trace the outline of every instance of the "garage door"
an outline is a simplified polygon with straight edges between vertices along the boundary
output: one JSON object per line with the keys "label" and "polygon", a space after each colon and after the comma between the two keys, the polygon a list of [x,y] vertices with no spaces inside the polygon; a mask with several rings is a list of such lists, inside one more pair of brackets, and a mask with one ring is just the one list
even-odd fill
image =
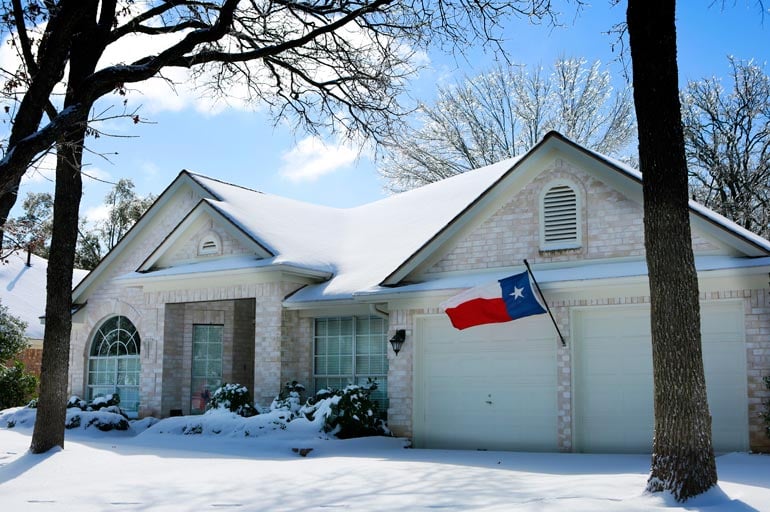
{"label": "garage door", "polygon": [[[653,382],[650,337],[649,307],[592,308],[576,312],[573,324],[576,450],[590,452],[651,452],[654,420],[653,409]],[[704,368],[706,375],[708,399],[713,420],[712,429],[715,451],[747,450],[748,444],[747,385],[742,302],[701,305]]]}
{"label": "garage door", "polygon": [[417,320],[415,375],[414,442],[416,447],[470,449],[557,450],[556,334],[547,316],[541,315],[507,323],[475,327],[461,331],[454,329],[445,315],[424,317]]}

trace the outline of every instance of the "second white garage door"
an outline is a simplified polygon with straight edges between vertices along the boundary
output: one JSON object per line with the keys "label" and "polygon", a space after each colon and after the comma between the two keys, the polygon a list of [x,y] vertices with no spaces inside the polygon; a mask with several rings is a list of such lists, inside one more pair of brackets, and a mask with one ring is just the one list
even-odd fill
{"label": "second white garage door", "polygon": [[547,314],[507,323],[475,327],[461,331],[454,329],[445,315],[421,317],[417,320],[415,366],[414,441],[416,447],[468,449],[557,450],[557,389],[556,334]]}
{"label": "second white garage door", "polygon": [[[587,308],[573,315],[575,440],[576,450],[590,452],[651,452],[653,431],[653,383],[650,339],[649,306]],[[745,347],[743,331],[743,304],[739,302],[701,304],[703,352],[709,405],[712,415],[712,432],[715,451],[747,450],[748,445],[747,390]]]}

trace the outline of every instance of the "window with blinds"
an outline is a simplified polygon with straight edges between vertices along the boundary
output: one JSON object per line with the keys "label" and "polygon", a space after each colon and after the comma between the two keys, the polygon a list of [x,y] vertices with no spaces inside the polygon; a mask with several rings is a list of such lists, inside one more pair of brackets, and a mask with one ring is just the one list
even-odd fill
{"label": "window with blinds", "polygon": [[365,385],[370,378],[377,381],[378,389],[371,394],[371,398],[379,403],[381,412],[387,411],[387,385],[388,363],[387,321],[380,317],[350,317],[316,318],[314,329],[314,384],[315,392],[321,389],[343,389],[350,384]]}
{"label": "window with blinds", "polygon": [[541,249],[546,250],[552,250],[576,248],[581,247],[581,233],[579,199],[575,188],[567,184],[556,184],[548,188],[543,197],[541,208]]}

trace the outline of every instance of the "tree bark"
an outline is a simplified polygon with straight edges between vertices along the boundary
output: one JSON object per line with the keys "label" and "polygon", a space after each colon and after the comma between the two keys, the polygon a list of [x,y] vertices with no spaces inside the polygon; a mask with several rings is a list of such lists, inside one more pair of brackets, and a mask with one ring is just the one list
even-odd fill
{"label": "tree bark", "polygon": [[[46,317],[41,373],[41,383],[37,414],[31,446],[32,453],[43,453],[57,446],[63,447],[66,413],[72,305],[71,293],[74,262],[78,231],[79,209],[82,193],[82,159],[88,120],[86,107],[78,120],[74,120],[70,128],[57,142],[57,157],[53,228],[47,278]],[[98,0],[80,0],[87,8],[87,14],[78,21],[72,41],[69,64],[68,86],[63,109],[82,103],[79,96],[85,79],[92,74],[105,47],[109,25],[97,24]],[[107,21],[112,19],[112,13],[101,12]]]}
{"label": "tree bark", "polygon": [[640,166],[643,176],[645,242],[651,297],[651,318],[655,423],[651,472],[647,486],[649,492],[670,491],[679,502],[702,493],[718,482],[711,438],[711,417],[708,407],[702,358],[698,283],[692,247],[689,217],[687,173],[679,96],[676,52],[675,0],[628,0],[627,18],[632,60],[634,97],[637,116]]}
{"label": "tree bark", "polygon": [[54,210],[55,216],[48,267],[45,317],[46,321],[43,348],[39,399],[31,446],[32,453],[43,453],[57,446],[64,447],[64,427],[66,415],[67,391],[71,325],[71,288],[78,223],[79,206],[82,192],[82,179],[80,171],[86,122],[84,118],[82,128],[69,133],[57,147],[57,159]]}

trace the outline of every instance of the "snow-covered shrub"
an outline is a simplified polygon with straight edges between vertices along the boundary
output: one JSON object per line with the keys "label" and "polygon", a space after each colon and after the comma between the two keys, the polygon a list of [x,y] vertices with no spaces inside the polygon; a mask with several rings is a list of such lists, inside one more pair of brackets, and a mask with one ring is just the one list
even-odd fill
{"label": "snow-covered shrub", "polygon": [[379,416],[378,404],[370,398],[370,394],[378,388],[376,382],[370,379],[366,385],[350,385],[342,390],[320,390],[314,399],[310,399],[300,412],[304,414],[307,419],[311,421],[319,415],[325,417],[323,430],[341,439],[370,436],[390,435],[389,431]]}
{"label": "snow-covered shrub", "polygon": [[[99,396],[88,402],[75,395],[71,396],[68,401],[66,407],[70,413],[72,409],[77,409],[84,412],[95,412],[99,411],[106,412],[119,416],[125,421],[126,429],[121,422],[119,426],[113,426],[105,430],[126,430],[128,426],[128,415],[119,407],[120,401],[119,394],[115,393],[108,396]],[[73,418],[77,417],[76,413],[68,414],[68,422]],[[107,422],[112,424],[117,425],[118,420]],[[89,422],[86,428],[96,423]],[[66,426],[68,428],[74,428],[80,425],[78,424],[73,427]],[[99,428],[102,429],[99,425],[95,425]],[[80,421],[74,419],[71,421]]]}
{"label": "snow-covered shrub", "polygon": [[225,384],[214,391],[208,404],[206,409],[225,409],[244,417],[249,417],[259,414],[253,404],[248,389],[240,384],[233,383],[231,384]]}
{"label": "snow-covered shrub", "polygon": [[86,410],[88,405],[86,401],[81,399],[78,395],[74,395],[69,398],[66,406],[68,409],[73,408],[77,408],[81,410]]}
{"label": "snow-covered shrub", "polygon": [[99,396],[93,399],[87,406],[87,410],[92,410],[97,411],[106,408],[120,405],[120,396],[116,393],[114,393],[109,396]]}
{"label": "snow-covered shrub", "polygon": [[299,412],[302,406],[301,400],[301,393],[305,390],[304,386],[296,381],[287,382],[285,386],[285,390],[274,399],[270,406],[270,411],[286,411],[290,412],[292,417],[296,416]]}
{"label": "snow-covered shrub", "polygon": [[71,407],[67,415],[65,425],[65,429],[74,429],[79,428],[82,424],[84,429],[94,427],[101,431],[111,431],[113,430],[124,431],[129,429],[130,425],[128,421],[117,406],[111,406],[98,411],[73,411]]}
{"label": "snow-covered shrub", "polygon": [[203,427],[201,423],[197,423],[193,425],[184,425],[182,432],[184,435],[200,435],[203,431]]}
{"label": "snow-covered shrub", "polygon": [[66,416],[65,425],[65,429],[74,429],[80,427],[81,423],[81,418],[79,414],[75,414]]}

